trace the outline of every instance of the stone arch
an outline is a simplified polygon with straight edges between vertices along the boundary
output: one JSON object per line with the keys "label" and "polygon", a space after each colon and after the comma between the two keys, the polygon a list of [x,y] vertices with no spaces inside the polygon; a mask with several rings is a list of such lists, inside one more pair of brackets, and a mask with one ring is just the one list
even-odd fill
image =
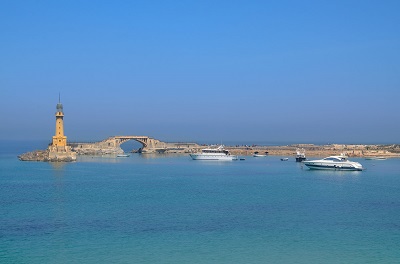
{"label": "stone arch", "polygon": [[139,142],[142,146],[141,150],[145,149],[149,147],[154,147],[154,141],[158,141],[159,140],[155,140],[146,136],[115,136],[108,139],[114,141],[115,146],[119,146],[124,143],[130,140],[133,140]]}
{"label": "stone arch", "polygon": [[201,146],[195,143],[168,143],[146,136],[113,136],[99,142],[83,143],[70,143],[69,145],[76,151],[83,154],[105,154],[122,153],[123,151],[120,145],[130,140],[135,140],[143,146],[139,150],[139,152],[146,153],[158,153],[171,152],[175,153],[180,152],[191,152],[195,149],[197,149]]}

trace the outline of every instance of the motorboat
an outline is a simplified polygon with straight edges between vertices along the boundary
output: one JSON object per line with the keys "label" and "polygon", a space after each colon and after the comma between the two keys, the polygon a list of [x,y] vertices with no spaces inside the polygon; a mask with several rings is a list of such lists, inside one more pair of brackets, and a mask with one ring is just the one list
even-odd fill
{"label": "motorboat", "polygon": [[218,146],[220,147],[214,148],[209,148],[201,149],[203,150],[199,153],[194,153],[190,154],[191,158],[194,160],[222,160],[226,161],[231,160],[238,160],[238,156],[234,155],[231,155],[229,151],[224,149],[223,145]]}
{"label": "motorboat", "polygon": [[296,149],[296,162],[301,162],[305,160],[306,160],[305,151],[304,149],[298,149],[300,148]]}
{"label": "motorboat", "polygon": [[346,155],[342,154],[338,156],[330,156],[323,159],[317,160],[303,161],[304,164],[311,169],[330,170],[342,170],[359,171],[363,170],[363,168],[361,164],[357,162],[349,161]]}
{"label": "motorboat", "polygon": [[288,158],[281,158],[281,161],[288,161],[290,159]]}
{"label": "motorboat", "polygon": [[260,154],[257,150],[255,153],[254,151],[253,157],[266,157],[268,154],[268,152],[265,152],[265,154]]}
{"label": "motorboat", "polygon": [[131,155],[127,154],[118,154],[117,157],[128,157]]}

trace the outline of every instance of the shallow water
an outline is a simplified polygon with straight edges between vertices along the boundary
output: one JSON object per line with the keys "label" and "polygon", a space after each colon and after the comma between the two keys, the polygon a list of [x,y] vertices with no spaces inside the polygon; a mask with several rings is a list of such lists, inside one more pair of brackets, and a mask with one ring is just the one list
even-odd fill
{"label": "shallow water", "polygon": [[361,172],[311,171],[290,159],[284,162],[278,157],[255,158],[247,156],[245,161],[218,162],[194,161],[187,156],[157,156],[133,154],[130,158],[100,157],[80,157],[77,163],[64,163],[19,162],[16,157],[15,149],[8,151],[6,147],[0,154],[0,263],[397,263],[400,257],[400,160],[369,161],[360,159],[351,159],[361,162],[367,170]]}

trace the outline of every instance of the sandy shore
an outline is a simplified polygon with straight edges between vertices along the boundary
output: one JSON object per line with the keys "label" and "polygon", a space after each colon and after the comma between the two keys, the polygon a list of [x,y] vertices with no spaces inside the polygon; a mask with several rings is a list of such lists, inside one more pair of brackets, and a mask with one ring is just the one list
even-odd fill
{"label": "sandy shore", "polygon": [[378,156],[389,157],[400,157],[400,145],[345,145],[337,144],[325,145],[303,144],[294,144],[296,145],[278,146],[225,146],[232,154],[247,156],[253,155],[254,152],[265,153],[267,150],[268,155],[281,156],[296,156],[296,149],[304,149],[305,153],[307,157],[325,157],[333,155],[337,155],[343,153],[350,157],[374,157]]}

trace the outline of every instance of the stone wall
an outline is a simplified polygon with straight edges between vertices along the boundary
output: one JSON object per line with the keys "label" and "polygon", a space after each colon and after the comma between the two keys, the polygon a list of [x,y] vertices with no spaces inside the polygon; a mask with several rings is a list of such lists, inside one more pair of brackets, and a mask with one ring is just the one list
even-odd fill
{"label": "stone wall", "polygon": [[[122,144],[127,140],[116,139],[111,137],[105,140],[97,142],[85,143],[69,143],[68,145],[72,147],[72,150],[78,153],[78,155],[99,155],[116,154],[120,154],[124,152],[120,146]],[[147,146],[141,148],[136,152],[145,153],[191,153],[200,148],[199,144],[193,143],[185,143],[181,142],[175,143],[169,143],[150,138],[149,137],[147,143],[146,141]],[[131,151],[134,152],[134,150]]]}
{"label": "stone wall", "polygon": [[191,153],[196,151],[201,148],[198,144],[194,143],[168,143],[162,142],[162,144],[155,144],[149,147],[144,148],[139,151],[142,153]]}
{"label": "stone wall", "polygon": [[124,152],[120,147],[121,146],[116,146],[105,144],[101,142],[96,142],[98,143],[73,143],[69,145],[71,146],[73,151],[74,151],[79,155],[99,155],[116,154],[120,154]]}

